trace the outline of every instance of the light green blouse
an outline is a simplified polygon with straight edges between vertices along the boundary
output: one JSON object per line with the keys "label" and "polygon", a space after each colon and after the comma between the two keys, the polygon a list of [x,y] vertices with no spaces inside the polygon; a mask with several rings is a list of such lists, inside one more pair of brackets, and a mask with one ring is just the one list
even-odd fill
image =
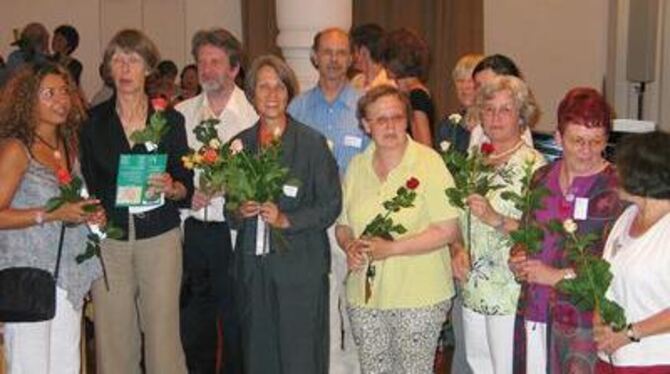
{"label": "light green blouse", "polygon": [[[471,244],[472,268],[463,287],[464,306],[476,312],[487,315],[511,315],[516,311],[520,288],[508,266],[509,252],[511,248],[511,242],[508,235],[484,223],[472,215],[471,222]],[[534,159],[534,171],[546,163],[543,156],[537,151],[523,144],[511,157],[506,163],[500,166],[506,169],[512,183],[506,182],[500,176],[496,177],[495,184],[502,184],[506,187],[491,192],[486,196],[495,210],[501,214],[517,219],[521,217],[521,212],[515,208],[513,202],[502,199],[501,194],[505,191],[513,191],[519,193],[522,187],[521,180],[526,160]],[[465,223],[465,212],[461,211],[460,216],[461,229],[466,243],[467,237]]]}

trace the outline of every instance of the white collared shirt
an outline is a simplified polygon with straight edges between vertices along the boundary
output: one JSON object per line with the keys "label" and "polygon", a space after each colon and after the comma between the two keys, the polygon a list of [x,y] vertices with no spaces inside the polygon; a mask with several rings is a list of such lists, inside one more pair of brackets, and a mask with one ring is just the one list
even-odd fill
{"label": "white collared shirt", "polygon": [[[187,135],[187,140],[189,147],[198,150],[203,144],[197,140],[193,130],[201,121],[210,118],[217,118],[221,121],[217,126],[217,130],[220,140],[225,143],[242,131],[254,125],[259,118],[255,110],[239,87],[235,86],[226,107],[217,117],[210,108],[207,96],[204,92],[179,104],[174,108],[184,116]],[[224,198],[220,197],[212,200],[207,208],[207,221],[224,222],[223,212]],[[181,210],[182,219],[193,217],[200,220],[205,220],[205,208],[195,211],[186,208]],[[195,187],[198,188],[200,172],[196,171],[194,178]]]}

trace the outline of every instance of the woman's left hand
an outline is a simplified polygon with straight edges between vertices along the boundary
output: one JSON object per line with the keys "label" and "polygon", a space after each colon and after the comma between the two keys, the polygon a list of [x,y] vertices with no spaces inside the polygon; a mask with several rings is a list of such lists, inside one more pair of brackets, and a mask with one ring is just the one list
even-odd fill
{"label": "woman's left hand", "polygon": [[385,259],[394,255],[394,242],[377,237],[374,237],[369,239],[361,239],[361,243],[362,243],[364,247],[363,251],[369,255],[372,260],[381,260]]}
{"label": "woman's left hand", "polygon": [[549,286],[553,286],[563,279],[563,273],[561,270],[548,265],[537,259],[529,259],[517,265],[519,266],[519,273],[524,274],[526,282]]}
{"label": "woman's left hand", "polygon": [[275,203],[269,202],[264,202],[260,207],[260,215],[263,220],[272,226],[275,227],[284,229],[289,227],[290,223],[288,219],[279,209]]}
{"label": "woman's left hand", "polygon": [[488,199],[481,195],[477,194],[473,194],[467,197],[466,202],[471,210],[472,214],[484,223],[490,226],[495,226],[500,223],[503,217],[492,207]]}
{"label": "woman's left hand", "polygon": [[610,355],[617,351],[621,347],[630,343],[630,341],[624,331],[614,332],[610,326],[603,324],[600,318],[594,318],[594,337],[598,350]]}
{"label": "woman's left hand", "polygon": [[167,198],[171,198],[175,196],[176,192],[175,184],[170,174],[166,172],[162,173],[155,173],[151,175],[149,179],[150,193],[154,196],[161,195],[159,194],[164,193]]}

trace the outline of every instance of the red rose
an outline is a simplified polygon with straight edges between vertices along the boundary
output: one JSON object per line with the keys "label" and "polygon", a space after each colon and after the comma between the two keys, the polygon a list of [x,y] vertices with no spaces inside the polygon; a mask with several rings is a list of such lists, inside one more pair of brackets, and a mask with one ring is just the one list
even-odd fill
{"label": "red rose", "polygon": [[56,174],[59,184],[63,185],[67,185],[71,183],[72,181],[72,177],[68,170],[64,168],[59,168],[56,173]]}
{"label": "red rose", "polygon": [[162,97],[158,97],[151,99],[151,104],[154,110],[158,112],[164,111],[166,108],[168,104],[166,99]]}
{"label": "red rose", "polygon": [[489,155],[493,153],[495,149],[493,145],[490,143],[487,142],[482,144],[480,149],[481,153],[485,155]]}
{"label": "red rose", "polygon": [[218,157],[218,153],[215,149],[209,148],[203,153],[203,159],[206,163],[211,164],[215,163]]}
{"label": "red rose", "polygon": [[406,187],[410,190],[414,190],[418,187],[420,183],[418,179],[414,177],[412,177],[406,181]]}

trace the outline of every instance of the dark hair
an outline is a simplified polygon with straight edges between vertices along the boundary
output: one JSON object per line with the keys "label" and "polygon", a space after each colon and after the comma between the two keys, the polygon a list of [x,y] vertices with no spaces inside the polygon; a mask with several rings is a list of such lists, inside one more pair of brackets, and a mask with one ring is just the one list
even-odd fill
{"label": "dark hair", "polygon": [[411,104],[407,95],[394,86],[387,84],[384,84],[373,87],[363,95],[358,101],[356,114],[359,121],[367,118],[367,108],[381,98],[387,96],[392,96],[397,98],[403,105],[405,109],[405,114],[409,123],[411,118],[412,110]]}
{"label": "dark hair", "polygon": [[179,72],[176,64],[171,60],[163,60],[159,62],[157,66],[157,70],[158,74],[162,77],[167,76],[174,76],[176,77]]}
{"label": "dark hair", "polygon": [[58,127],[60,136],[70,145],[76,144],[77,129],[86,117],[85,104],[76,85],[67,70],[60,65],[52,62],[33,63],[25,64],[18,68],[5,83],[0,92],[0,97],[12,99],[0,100],[0,139],[13,138],[18,139],[28,147],[32,145],[35,138],[35,129],[37,125],[36,113],[35,109],[38,104],[40,85],[46,76],[53,74],[62,78],[67,85],[72,105],[64,123]]}
{"label": "dark hair", "polygon": [[246,76],[245,83],[245,93],[249,101],[253,103],[256,92],[257,77],[259,70],[263,67],[268,66],[274,69],[279,78],[286,87],[288,95],[288,103],[299,91],[298,81],[294,72],[285,62],[278,57],[273,55],[264,55],[256,58],[253,62]]}
{"label": "dark hair", "polygon": [[670,134],[662,131],[657,131],[648,133],[627,135],[617,146],[615,157],[621,185],[626,192],[635,196],[659,199],[670,199],[670,145]]}
{"label": "dark hair", "polygon": [[243,53],[242,46],[238,39],[230,32],[222,28],[213,28],[208,30],[200,30],[193,36],[191,52],[194,59],[198,62],[198,52],[199,48],[206,45],[210,45],[222,49],[228,55],[230,67],[234,68],[242,65],[243,59]]}
{"label": "dark hair", "polygon": [[120,50],[126,53],[130,53],[134,52],[140,55],[144,61],[148,70],[152,72],[160,59],[159,51],[153,42],[141,31],[134,29],[126,29],[118,32],[111,40],[105,50],[103,60],[105,74],[111,77],[110,65],[111,59],[116,51]]}
{"label": "dark hair", "polygon": [[197,65],[195,64],[189,64],[185,66],[184,66],[180,74],[180,81],[183,80],[184,77],[187,71],[192,70],[194,70],[196,73],[197,75]]}
{"label": "dark hair", "polygon": [[610,133],[612,127],[611,120],[611,111],[610,107],[604,98],[597,90],[587,87],[577,87],[570,90],[561,101],[557,110],[558,131],[563,134],[568,124],[573,123],[589,128],[600,128],[604,129],[606,134]]}
{"label": "dark hair", "polygon": [[502,54],[496,54],[485,57],[477,64],[473,70],[472,75],[473,79],[479,72],[490,69],[497,75],[511,75],[523,79],[523,78],[519,69],[512,59]]}
{"label": "dark hair", "polygon": [[353,47],[364,47],[369,50],[371,59],[375,62],[380,62],[382,53],[382,41],[384,34],[384,30],[380,25],[373,23],[369,23],[353,27],[350,32],[350,36]]}
{"label": "dark hair", "polygon": [[386,68],[394,74],[396,78],[416,77],[422,80],[426,80],[430,59],[430,54],[428,45],[420,36],[413,31],[405,28],[402,28],[388,33],[383,40],[383,49],[381,59]]}
{"label": "dark hair", "polygon": [[75,51],[79,44],[79,40],[80,40],[78,31],[73,26],[69,25],[61,25],[54,30],[54,34],[59,34],[63,36],[67,43],[68,48],[67,51],[68,55]]}

